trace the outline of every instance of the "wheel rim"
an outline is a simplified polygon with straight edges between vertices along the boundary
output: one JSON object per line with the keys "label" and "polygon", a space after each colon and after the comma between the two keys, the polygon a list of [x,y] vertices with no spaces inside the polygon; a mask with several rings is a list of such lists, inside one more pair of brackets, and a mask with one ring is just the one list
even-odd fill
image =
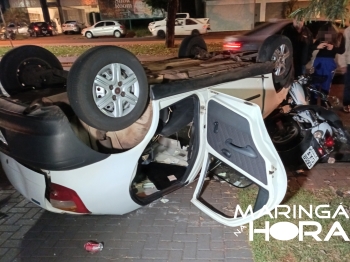
{"label": "wheel rim", "polygon": [[[292,139],[298,136],[299,132],[298,127],[292,123],[285,123],[281,129],[281,127],[277,127],[277,130],[273,133],[272,138],[273,143],[279,144],[283,144],[288,142]],[[278,126],[279,126],[278,122],[277,125]],[[279,124],[282,125],[282,124],[283,123]]]}
{"label": "wheel rim", "polygon": [[119,38],[121,34],[119,33],[121,32],[117,31],[115,33],[115,37]]}
{"label": "wheel rim", "polygon": [[93,86],[93,98],[98,109],[104,114],[110,117],[115,118],[126,116],[133,110],[137,103],[140,90],[139,84],[135,73],[126,65],[117,63],[113,63],[106,66],[101,69],[96,76]]}
{"label": "wheel rim", "polygon": [[87,39],[88,38],[92,38],[92,34],[89,32],[87,33],[86,34]]}
{"label": "wheel rim", "polygon": [[290,56],[290,52],[288,48],[285,44],[282,44],[275,50],[271,60],[275,62],[275,66],[274,73],[276,76],[280,76],[284,74],[286,71],[286,61],[289,56]]}

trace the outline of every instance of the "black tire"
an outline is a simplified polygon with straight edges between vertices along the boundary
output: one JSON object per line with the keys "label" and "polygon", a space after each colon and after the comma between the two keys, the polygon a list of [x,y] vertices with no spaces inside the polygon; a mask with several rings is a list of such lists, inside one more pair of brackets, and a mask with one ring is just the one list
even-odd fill
{"label": "black tire", "polygon": [[69,33],[66,31],[64,31],[64,34],[67,35]]}
{"label": "black tire", "polygon": [[0,79],[2,84],[4,88],[10,95],[23,91],[27,90],[29,88],[41,88],[41,85],[35,86],[32,85],[28,86],[24,78],[23,74],[23,69],[26,65],[37,66],[43,69],[55,68],[60,70],[64,70],[60,62],[55,55],[46,49],[38,46],[29,45],[25,45],[13,49],[6,53],[3,57],[0,64]]}
{"label": "black tire", "polygon": [[195,36],[199,36],[200,34],[200,32],[196,29],[194,29],[191,34],[191,35]]}
{"label": "black tire", "polygon": [[281,35],[272,35],[267,38],[263,43],[259,49],[258,53],[257,62],[275,61],[275,68],[273,71],[273,78],[276,89],[277,89],[285,83],[288,83],[290,80],[290,78],[294,78],[294,71],[292,70],[293,64],[293,51],[292,44],[289,38],[285,36]]}
{"label": "black tire", "polygon": [[166,36],[165,31],[161,30],[160,29],[157,33],[157,37],[160,38],[164,39]]}
{"label": "black tire", "polygon": [[290,149],[296,146],[300,143],[302,138],[301,135],[301,131],[299,126],[293,118],[289,115],[280,115],[280,114],[272,118],[265,120],[266,126],[271,139],[277,151],[285,151]]}
{"label": "black tire", "polygon": [[[130,52],[122,48],[114,46],[102,46],[92,48],[80,56],[73,65],[70,71],[67,83],[67,91],[70,104],[78,117],[87,124],[100,130],[111,131],[116,131],[121,130],[131,125],[140,118],[146,108],[149,97],[149,90],[147,78],[144,69],[138,59]],[[100,79],[105,80],[105,72],[111,75],[111,64],[119,64],[118,74],[127,79],[131,75],[135,74],[136,82],[129,84],[123,88],[122,80],[118,82],[105,84],[105,86],[94,84],[98,74]],[[120,112],[116,106],[119,103],[124,103]],[[98,101],[103,101],[100,109],[97,105]],[[104,100],[100,99],[108,95]],[[115,114],[116,111],[122,115]],[[133,99],[134,104],[130,102]]]}
{"label": "black tire", "polygon": [[93,32],[87,31],[85,34],[86,38],[90,39],[94,37],[92,33]]}
{"label": "black tire", "polygon": [[178,57],[181,58],[192,58],[199,54],[202,51],[207,51],[207,46],[204,40],[201,36],[196,36],[192,35],[184,38],[180,45],[178,53]]}

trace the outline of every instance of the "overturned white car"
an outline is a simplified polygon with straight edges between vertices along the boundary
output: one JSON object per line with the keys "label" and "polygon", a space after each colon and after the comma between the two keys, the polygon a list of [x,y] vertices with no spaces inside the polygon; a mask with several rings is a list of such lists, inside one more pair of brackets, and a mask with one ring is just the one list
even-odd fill
{"label": "overturned white car", "polygon": [[[65,72],[56,57],[46,50],[36,46],[22,46],[9,51],[2,59],[0,65],[2,84],[11,97],[0,97],[0,154],[1,162],[7,176],[16,189],[28,199],[39,206],[53,212],[79,214],[124,214],[151,202],[198,179],[197,187],[192,199],[193,204],[219,222],[231,226],[244,224],[256,218],[253,213],[246,217],[226,217],[201,200],[200,196],[205,178],[213,167],[213,163],[224,163],[247,180],[257,185],[259,189],[254,211],[258,211],[264,206],[271,210],[280,203],[286,193],[287,181],[284,167],[265,128],[263,117],[271,113],[284,98],[287,91],[285,87],[290,81],[290,59],[287,55],[283,70],[276,70],[276,62],[271,60],[272,53],[283,44],[291,50],[290,42],[282,37],[266,43],[269,49],[255,54],[205,53],[202,40],[195,37],[184,39],[179,52],[180,58],[152,63],[140,63],[136,57],[126,50],[113,46],[104,46],[92,48],[79,57],[69,72]],[[179,139],[181,133],[187,134]]]}

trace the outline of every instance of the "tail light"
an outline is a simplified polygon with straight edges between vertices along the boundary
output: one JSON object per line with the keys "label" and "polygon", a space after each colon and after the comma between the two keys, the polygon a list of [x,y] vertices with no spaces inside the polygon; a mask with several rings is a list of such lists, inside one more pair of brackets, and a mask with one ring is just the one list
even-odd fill
{"label": "tail light", "polygon": [[324,145],[329,148],[333,147],[335,144],[333,137],[330,135],[325,139]]}
{"label": "tail light", "polygon": [[223,46],[225,50],[239,50],[242,46],[242,42],[228,42],[230,43],[225,43]]}
{"label": "tail light", "polygon": [[321,157],[325,155],[325,152],[321,146],[319,149],[318,147],[318,151]]}
{"label": "tail light", "polygon": [[51,183],[50,188],[50,202],[52,206],[58,209],[79,213],[91,213],[85,206],[84,204],[78,195],[75,191],[69,188],[53,183]]}
{"label": "tail light", "polygon": [[52,29],[51,25],[50,27],[49,25],[48,29]]}
{"label": "tail light", "polygon": [[38,27],[34,27],[34,30],[38,31],[40,29]]}

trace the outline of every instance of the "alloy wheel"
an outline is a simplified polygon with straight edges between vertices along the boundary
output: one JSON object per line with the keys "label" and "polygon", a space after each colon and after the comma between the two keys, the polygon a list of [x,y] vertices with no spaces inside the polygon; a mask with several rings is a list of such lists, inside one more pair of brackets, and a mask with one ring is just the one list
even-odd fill
{"label": "alloy wheel", "polygon": [[275,50],[272,56],[271,60],[275,62],[275,66],[274,73],[276,76],[280,76],[286,73],[286,61],[289,56],[290,56],[290,52],[287,46],[288,45],[282,44]]}
{"label": "alloy wheel", "polygon": [[106,66],[101,69],[96,76],[93,86],[93,97],[96,105],[101,112],[110,117],[117,118],[127,115],[132,111],[137,103],[140,89],[137,77],[133,71],[126,65],[118,63],[114,63]]}

